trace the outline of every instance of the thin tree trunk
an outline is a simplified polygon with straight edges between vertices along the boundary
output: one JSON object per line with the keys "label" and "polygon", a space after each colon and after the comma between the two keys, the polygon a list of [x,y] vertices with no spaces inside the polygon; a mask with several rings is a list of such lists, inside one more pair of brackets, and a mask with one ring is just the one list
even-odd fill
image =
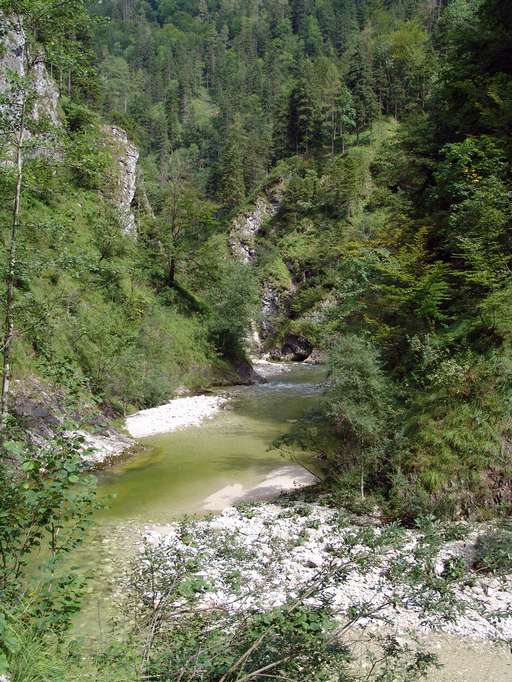
{"label": "thin tree trunk", "polygon": [[176,264],[176,259],[172,256],[169,263],[168,278],[168,284],[169,288],[173,288],[175,284]]}
{"label": "thin tree trunk", "polygon": [[10,359],[12,342],[14,334],[14,318],[13,314],[16,259],[17,237],[20,219],[21,199],[21,192],[23,176],[23,152],[24,124],[26,103],[24,95],[20,116],[20,122],[16,145],[16,187],[12,214],[11,235],[8,258],[7,289],[5,312],[5,330],[3,342],[3,358],[2,381],[0,401],[0,439],[4,434],[8,413],[8,403],[10,383]]}
{"label": "thin tree trunk", "polygon": [[364,466],[362,462],[361,461],[360,478],[360,487],[361,499],[364,500],[365,498],[365,493],[364,472]]}
{"label": "thin tree trunk", "polygon": [[331,128],[332,132],[331,137],[331,156],[334,157],[335,153],[335,146],[336,130],[335,113],[334,108],[331,113]]}

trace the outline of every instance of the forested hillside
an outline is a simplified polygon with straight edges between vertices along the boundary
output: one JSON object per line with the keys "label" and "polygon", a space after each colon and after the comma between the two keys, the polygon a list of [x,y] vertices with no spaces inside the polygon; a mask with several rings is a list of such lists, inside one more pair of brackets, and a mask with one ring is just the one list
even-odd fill
{"label": "forested hillside", "polygon": [[[329,391],[310,440],[306,423],[296,438],[320,454],[337,489],[373,490],[391,501],[390,513],[407,518],[434,501],[442,514],[509,507],[508,254],[510,146],[510,49],[507,8],[493,2],[399,2],[189,2],[95,1],[75,17],[60,8],[55,21],[28,5],[4,2],[5,17],[24,17],[27,59],[44,54],[44,63],[33,60],[35,87],[25,125],[34,130],[23,154],[16,260],[10,264],[8,229],[4,232],[4,280],[13,292],[5,340],[11,372],[22,394],[33,379],[64,390],[68,401],[95,401],[105,412],[160,403],[183,384],[194,387],[252,377],[245,361],[251,319],[256,351],[296,360],[327,351],[333,364]],[[7,228],[17,177],[12,159],[17,121],[5,118],[2,220]],[[7,24],[5,71],[15,65],[13,27]],[[21,86],[7,75],[2,90],[7,109]]]}
{"label": "forested hillside", "polygon": [[[254,380],[247,364],[245,342],[250,325],[263,328],[261,349],[277,356],[306,357],[321,338],[310,321],[329,296],[347,235],[339,226],[348,220],[354,226],[370,193],[370,161],[399,118],[426,105],[436,61],[431,38],[441,8],[437,4],[349,2],[338,4],[295,3],[199,4],[132,2],[95,2],[64,5],[55,9],[4,1],[5,18],[2,96],[7,112],[23,89],[28,106],[4,123],[3,243],[6,290],[12,290],[6,310],[6,377],[12,375],[13,416],[40,409],[45,395],[63,391],[64,401],[89,413],[91,401],[109,415],[162,403],[182,386],[196,389],[210,384]],[[241,212],[249,217],[259,192],[278,185],[277,223],[267,236],[256,234],[255,255],[248,264],[235,256],[232,218]],[[17,174],[13,157],[21,118],[30,137],[20,146],[21,174]],[[19,188],[17,220],[11,221],[10,207]],[[14,241],[9,240],[9,222],[17,223]]]}
{"label": "forested hillside", "polygon": [[126,125],[148,154],[147,177],[157,183],[168,176],[172,157],[187,159],[194,168],[194,179],[229,209],[237,206],[258,188],[275,162],[294,153],[335,153],[342,150],[346,134],[361,134],[381,113],[401,116],[425,104],[435,63],[429,35],[439,13],[439,4],[415,1],[382,3],[363,0],[345,0],[341,2],[148,2],[137,1],[92,3],[95,12],[111,21],[98,27],[96,45],[103,95],[100,102],[105,112]]}
{"label": "forested hillside", "polygon": [[[316,490],[334,508],[370,514],[405,527],[419,526],[431,543],[422,557],[436,607],[448,596],[443,582],[461,577],[458,563],[435,574],[434,519],[478,521],[507,517],[512,509],[512,3],[493,0],[0,0],[0,275],[2,375],[0,421],[0,682],[67,682],[72,679],[125,682],[150,679],[230,682],[269,679],[356,680],[350,643],[332,645],[326,619],[303,598],[247,618],[214,610],[207,616],[194,610],[208,587],[193,560],[180,553],[179,574],[166,573],[165,596],[154,587],[151,561],[129,579],[137,627],[85,663],[79,644],[66,639],[84,587],[79,578],[62,575],[64,558],[82,542],[96,506],[92,480],[82,476],[84,434],[118,423],[128,413],[166,403],[174,396],[222,385],[258,382],[250,358],[325,363],[329,374],[313,409],[274,444],[285,452],[307,451],[323,480]],[[383,670],[372,667],[367,679],[420,680],[433,661],[419,651],[406,666],[398,643],[385,644]],[[482,558],[478,571],[510,570],[510,532],[489,545],[494,564]],[[185,618],[163,623],[159,609],[163,601],[192,607]],[[41,546],[49,548],[45,577],[35,584],[30,563]],[[389,536],[374,536],[359,565],[400,534],[393,524]],[[350,554],[359,541],[347,539],[342,549]],[[240,573],[228,577],[239,590]]]}
{"label": "forested hillside", "polygon": [[511,10],[502,3],[449,3],[431,38],[437,61],[435,85],[425,104],[403,120],[397,130],[380,147],[370,165],[372,187],[360,217],[350,220],[333,285],[334,302],[322,331],[323,342],[331,351],[331,376],[324,414],[330,422],[335,443],[325,445],[330,470],[337,479],[342,471],[359,469],[362,497],[366,483],[390,496],[391,512],[412,520],[420,510],[432,509],[441,514],[456,515],[510,509],[510,352],[508,291],[510,286],[510,135],[511,41],[507,29]]}
{"label": "forested hillside", "polygon": [[[94,29],[103,115],[125,126],[142,145],[144,176],[157,220],[147,225],[144,238],[150,246],[163,228],[169,192],[185,202],[190,191],[217,203],[217,215],[228,232],[230,216],[241,210],[252,225],[249,259],[264,295],[260,341],[276,358],[299,345],[299,358],[317,347],[331,352],[332,376],[325,411],[333,440],[319,446],[315,420],[312,440],[299,434],[328,460],[327,470],[336,480],[355,477],[363,495],[365,486],[391,496],[392,512],[408,518],[434,502],[440,513],[454,514],[509,505],[509,382],[508,317],[510,197],[510,39],[506,29],[510,11],[501,2],[450,2],[347,2],[273,2],[207,3],[101,2],[93,10],[108,21]],[[189,256],[194,246],[183,238],[183,257],[176,261],[172,276],[194,291],[198,270]],[[273,198],[263,220],[258,219],[258,195],[268,202],[269,191]]]}

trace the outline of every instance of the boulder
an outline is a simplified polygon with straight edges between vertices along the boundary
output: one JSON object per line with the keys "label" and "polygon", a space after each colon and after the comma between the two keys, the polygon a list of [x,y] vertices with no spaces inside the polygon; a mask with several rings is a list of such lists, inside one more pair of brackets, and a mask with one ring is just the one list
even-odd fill
{"label": "boulder", "polygon": [[281,359],[301,362],[309,358],[313,351],[313,346],[305,337],[290,333],[286,336],[280,349]]}

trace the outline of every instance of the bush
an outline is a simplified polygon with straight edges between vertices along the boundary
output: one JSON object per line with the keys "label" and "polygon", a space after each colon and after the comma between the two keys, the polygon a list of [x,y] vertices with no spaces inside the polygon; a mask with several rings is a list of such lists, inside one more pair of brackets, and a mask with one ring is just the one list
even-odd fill
{"label": "bush", "polygon": [[209,322],[210,336],[218,351],[228,359],[236,359],[244,355],[245,340],[251,320],[255,317],[259,296],[255,276],[249,267],[232,261],[226,261],[221,270],[219,280],[215,287],[209,292],[208,301],[211,310]]}
{"label": "bush", "polygon": [[329,375],[326,394],[326,414],[340,437],[342,454],[335,463],[343,465],[347,468],[358,468],[360,472],[360,496],[364,498],[364,489],[367,472],[375,467],[386,442],[392,410],[391,402],[392,394],[391,385],[382,368],[378,353],[371,343],[360,337],[353,335],[348,335],[339,339],[331,352],[329,364]]}
{"label": "bush", "polygon": [[477,541],[474,568],[479,571],[486,573],[501,574],[508,574],[512,572],[512,524],[509,522],[502,528],[488,534],[480,536]]}

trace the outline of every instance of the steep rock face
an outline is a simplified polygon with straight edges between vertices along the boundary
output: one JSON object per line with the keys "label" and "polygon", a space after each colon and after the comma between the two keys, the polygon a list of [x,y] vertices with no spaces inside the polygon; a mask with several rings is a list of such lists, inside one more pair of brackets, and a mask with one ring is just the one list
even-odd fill
{"label": "steep rock face", "polygon": [[127,453],[135,444],[132,438],[111,425],[108,419],[98,411],[95,405],[84,400],[71,408],[64,389],[30,376],[14,382],[10,403],[10,409],[22,425],[30,441],[39,447],[46,448],[58,432],[71,420],[76,424],[76,430],[67,433],[68,437],[79,437],[81,458],[85,467],[99,467]]}
{"label": "steep rock face", "polygon": [[112,151],[118,172],[114,178],[111,197],[119,213],[121,225],[124,233],[128,235],[136,235],[136,221],[132,206],[137,188],[137,167],[139,156],[139,151],[130,141],[125,131],[115,126],[105,126],[104,130],[107,142]]}
{"label": "steep rock face", "polygon": [[0,13],[0,26],[2,26],[2,32],[0,35],[1,46],[0,57],[0,92],[5,92],[8,84],[8,72],[12,71],[21,76],[25,74],[25,65],[23,60],[23,56],[25,43],[25,36],[20,27],[13,22],[8,20],[5,16]]}
{"label": "steep rock face", "polygon": [[58,109],[59,101],[59,93],[56,84],[48,75],[44,62],[40,61],[34,66],[34,86],[37,95],[34,106],[34,116],[37,121],[43,118],[48,119],[54,126],[60,126],[60,121]]}
{"label": "steep rock face", "polygon": [[261,315],[260,326],[261,332],[260,336],[263,338],[267,338],[276,332],[273,319],[279,312],[282,302],[282,293],[277,289],[273,283],[269,281],[264,281],[262,287],[261,310]]}
{"label": "steep rock face", "polygon": [[[264,194],[258,197],[252,209],[241,214],[234,220],[229,241],[231,251],[235,258],[248,265],[256,265],[256,241],[266,223],[278,213],[282,199],[283,185],[279,184],[267,189]],[[252,323],[251,335],[248,341],[251,352],[261,353],[264,340],[275,332],[273,321],[281,306],[281,293],[271,281],[263,281],[262,288],[260,319]]]}
{"label": "steep rock face", "polygon": [[[24,56],[25,52],[26,38],[20,21],[15,17],[9,19],[0,14],[0,24],[3,29],[0,35],[1,46],[0,55],[0,93],[5,93],[9,87],[9,71],[13,72],[22,77],[28,74]],[[36,95],[33,111],[33,117],[37,122],[46,118],[52,125],[60,126],[59,108],[59,93],[56,85],[47,72],[43,56],[41,56],[30,70]]]}
{"label": "steep rock face", "polygon": [[255,260],[256,256],[255,246],[257,237],[265,223],[273,217],[277,213],[280,203],[280,193],[273,189],[258,197],[252,210],[244,213],[237,217],[234,221],[230,236],[230,247],[234,256],[239,260],[247,264],[253,264]]}
{"label": "steep rock face", "polygon": [[[250,352],[259,355],[266,351],[273,360],[303,361],[309,358],[314,350],[311,342],[300,333],[289,330],[288,320],[294,320],[292,308],[293,301],[300,289],[300,283],[296,281],[285,262],[279,256],[276,258],[277,268],[272,261],[266,265],[258,261],[257,242],[267,240],[271,246],[275,238],[275,231],[279,229],[279,213],[286,187],[286,179],[281,181],[269,187],[256,199],[252,209],[241,214],[233,221],[230,237],[230,246],[232,254],[241,262],[259,269],[261,279],[261,299],[259,318],[253,322],[247,344]],[[323,317],[323,310],[318,310],[317,317]],[[272,220],[277,217],[277,222]]]}

